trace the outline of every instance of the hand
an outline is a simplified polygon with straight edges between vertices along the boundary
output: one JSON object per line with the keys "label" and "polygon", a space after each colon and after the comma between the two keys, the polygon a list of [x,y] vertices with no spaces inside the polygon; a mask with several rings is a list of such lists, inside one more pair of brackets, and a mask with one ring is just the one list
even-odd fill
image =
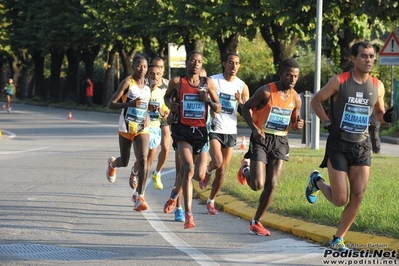
{"label": "hand", "polygon": [[170,111],[171,113],[175,113],[179,111],[179,105],[176,101],[176,98],[173,98],[172,101]]}
{"label": "hand", "polygon": [[394,107],[389,108],[385,113],[384,112],[383,118],[385,122],[390,123],[395,123],[397,119],[397,115],[395,111],[394,112]]}
{"label": "hand", "polygon": [[265,137],[265,133],[263,129],[261,128],[256,128],[256,131],[252,131],[253,137],[257,140],[266,138]]}
{"label": "hand", "polygon": [[302,129],[304,125],[304,120],[302,119],[300,119],[299,114],[296,121],[296,125],[295,129]]}
{"label": "hand", "polygon": [[342,135],[343,130],[342,130],[334,124],[332,123],[327,127],[323,127],[328,130],[329,134],[329,138],[330,137],[333,139],[340,139]]}
{"label": "hand", "polygon": [[241,97],[241,95],[238,89],[237,92],[235,94],[235,98],[240,106],[241,105],[243,104]]}

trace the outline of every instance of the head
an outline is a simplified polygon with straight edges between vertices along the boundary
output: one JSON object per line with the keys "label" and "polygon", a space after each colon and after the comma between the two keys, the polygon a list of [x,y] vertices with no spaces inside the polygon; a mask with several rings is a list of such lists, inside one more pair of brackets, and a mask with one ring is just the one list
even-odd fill
{"label": "head", "polygon": [[144,56],[140,55],[138,55],[133,58],[133,76],[137,77],[138,78],[143,78],[146,76],[148,68],[148,64],[147,60]]}
{"label": "head", "polygon": [[280,82],[285,89],[293,89],[299,77],[300,68],[298,63],[295,59],[289,58],[290,59],[286,59],[281,63],[280,72]]}
{"label": "head", "polygon": [[9,78],[9,84],[12,84],[13,83],[13,79],[11,78]]}
{"label": "head", "polygon": [[238,71],[240,67],[240,58],[238,54],[236,53],[231,52],[231,53],[226,54],[222,63],[224,68],[224,74],[230,76],[236,76]]}
{"label": "head", "polygon": [[370,73],[372,70],[374,64],[375,58],[375,52],[374,48],[371,43],[363,41],[354,44],[351,49],[351,53],[350,58],[353,64],[354,64],[354,68],[362,73]]}
{"label": "head", "polygon": [[162,77],[163,75],[165,70],[164,61],[162,57],[157,56],[153,58],[152,63],[154,65],[158,66],[160,69]]}
{"label": "head", "polygon": [[162,78],[161,70],[159,66],[152,64],[148,66],[148,78],[154,80],[155,80],[156,84],[160,83],[160,82]]}
{"label": "head", "polygon": [[188,75],[199,74],[202,68],[202,55],[200,52],[196,51],[193,51],[187,54],[186,63],[186,70]]}

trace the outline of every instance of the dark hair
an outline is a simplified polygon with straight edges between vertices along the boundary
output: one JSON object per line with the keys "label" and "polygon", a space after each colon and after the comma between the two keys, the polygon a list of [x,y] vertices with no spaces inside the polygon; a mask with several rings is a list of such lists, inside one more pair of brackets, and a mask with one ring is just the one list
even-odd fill
{"label": "dark hair", "polygon": [[291,58],[286,58],[288,59],[284,59],[281,64],[281,68],[280,66],[281,71],[283,71],[287,69],[288,68],[298,68],[298,69],[300,68],[299,64],[295,59]]}
{"label": "dark hair", "polygon": [[368,48],[374,48],[372,44],[369,42],[365,41],[361,41],[356,43],[351,47],[350,55],[352,55],[356,57],[358,55],[359,51],[359,47]]}
{"label": "dark hair", "polygon": [[202,54],[198,51],[194,50],[194,51],[189,52],[186,57],[186,62],[188,62],[190,60],[193,55],[198,54],[202,56]]}
{"label": "dark hair", "polygon": [[154,56],[156,57],[152,58],[151,62],[155,61],[153,60],[160,61],[166,61],[160,56]]}
{"label": "dark hair", "polygon": [[155,67],[157,67],[159,69],[161,68],[159,66],[154,64],[150,64],[149,66],[148,64],[148,69]]}
{"label": "dark hair", "polygon": [[223,59],[223,62],[227,62],[227,60],[228,60],[230,56],[236,56],[240,58],[238,54],[235,52],[230,52],[226,54]]}
{"label": "dark hair", "polygon": [[138,62],[143,59],[147,61],[147,63],[148,63],[147,59],[142,55],[136,55],[133,59],[132,64],[133,66],[137,65]]}

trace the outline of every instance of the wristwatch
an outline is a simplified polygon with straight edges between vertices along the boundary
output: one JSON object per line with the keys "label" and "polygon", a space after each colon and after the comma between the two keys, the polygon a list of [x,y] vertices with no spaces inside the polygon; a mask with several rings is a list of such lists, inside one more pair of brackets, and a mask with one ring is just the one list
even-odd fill
{"label": "wristwatch", "polygon": [[333,123],[329,120],[328,120],[324,122],[324,128],[326,129]]}

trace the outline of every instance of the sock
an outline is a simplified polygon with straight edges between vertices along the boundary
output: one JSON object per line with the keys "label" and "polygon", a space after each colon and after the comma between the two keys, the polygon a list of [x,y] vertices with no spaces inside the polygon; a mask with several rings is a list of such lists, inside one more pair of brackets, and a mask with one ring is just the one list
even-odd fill
{"label": "sock", "polygon": [[207,204],[211,203],[215,203],[213,202],[215,201],[209,198],[207,200]]}
{"label": "sock", "polygon": [[244,166],[242,170],[242,174],[246,177],[245,175],[245,171],[247,171],[248,170],[249,172],[249,167],[250,169],[249,165],[245,165],[247,166]]}
{"label": "sock", "polygon": [[324,180],[323,181],[325,180],[320,176],[319,176],[315,178],[314,183],[314,184],[317,189],[319,189],[316,183],[320,180]]}
{"label": "sock", "polygon": [[170,196],[172,199],[177,200],[177,199],[179,195],[177,194],[175,194],[174,189],[172,189],[171,194],[171,196]]}
{"label": "sock", "polygon": [[183,208],[180,206],[175,208],[179,210]]}
{"label": "sock", "polygon": [[139,194],[139,197],[143,197],[145,195],[143,194]]}
{"label": "sock", "polygon": [[133,175],[137,175],[138,174],[138,170],[137,173],[134,169],[133,167],[131,173],[132,171]]}
{"label": "sock", "polygon": [[212,171],[208,171],[208,167],[206,170],[206,172],[208,175],[212,175]]}
{"label": "sock", "polygon": [[251,225],[253,225],[257,223],[258,222],[254,219],[253,218],[250,224]]}
{"label": "sock", "polygon": [[154,170],[156,171],[153,171],[153,174],[156,175],[158,174],[158,171]]}

